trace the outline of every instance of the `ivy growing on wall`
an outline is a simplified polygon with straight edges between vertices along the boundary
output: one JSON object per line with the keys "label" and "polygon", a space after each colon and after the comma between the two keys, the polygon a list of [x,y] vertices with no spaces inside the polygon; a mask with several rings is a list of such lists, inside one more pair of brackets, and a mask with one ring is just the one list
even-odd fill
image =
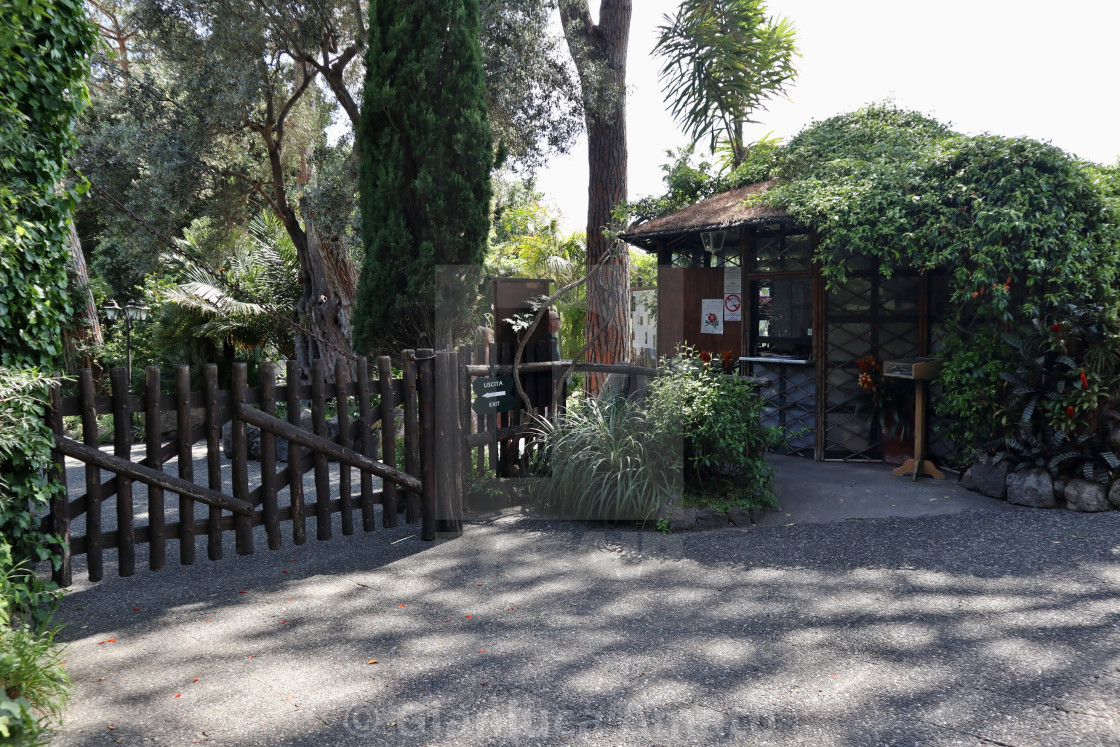
{"label": "ivy growing on wall", "polygon": [[[0,121],[0,364],[18,378],[23,370],[48,369],[61,347],[61,330],[70,312],[67,290],[68,249],[67,236],[70,211],[81,189],[65,187],[67,159],[75,147],[73,132],[75,120],[87,100],[86,81],[90,54],[97,38],[79,0],[0,0]],[[45,539],[37,530],[38,520],[31,512],[44,510],[52,490],[44,467],[49,461],[50,434],[41,418],[42,408],[21,397],[22,409],[15,418],[28,430],[21,448],[0,455],[0,561],[14,564],[41,561]],[[21,605],[34,605],[36,597],[21,596]],[[2,405],[12,413],[15,400],[7,398]],[[2,390],[7,391],[14,379],[6,375]]]}

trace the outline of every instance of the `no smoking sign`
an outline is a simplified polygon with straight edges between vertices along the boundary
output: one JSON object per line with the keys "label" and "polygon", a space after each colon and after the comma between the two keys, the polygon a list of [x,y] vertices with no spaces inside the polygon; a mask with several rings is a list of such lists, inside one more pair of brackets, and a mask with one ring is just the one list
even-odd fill
{"label": "no smoking sign", "polygon": [[741,312],[742,299],[740,293],[730,293],[724,295],[724,321],[741,321],[742,317]]}

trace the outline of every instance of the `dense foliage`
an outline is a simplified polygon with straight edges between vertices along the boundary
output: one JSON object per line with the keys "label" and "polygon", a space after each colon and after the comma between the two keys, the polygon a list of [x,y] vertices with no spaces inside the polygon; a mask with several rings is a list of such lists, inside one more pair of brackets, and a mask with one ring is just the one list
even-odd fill
{"label": "dense foliage", "polygon": [[718,505],[746,507],[772,505],[771,470],[764,458],[781,439],[777,430],[762,425],[762,402],[752,380],[729,375],[689,349],[665,363],[660,375],[651,381],[648,394],[631,400],[618,395],[572,400],[568,410],[553,422],[540,421],[535,431],[539,449],[531,491],[540,508],[570,518],[646,521],[667,504],[678,505],[686,490],[713,496]]}
{"label": "dense foliage", "polygon": [[39,521],[57,487],[49,480],[51,435],[44,418],[45,380],[34,369],[49,366],[61,347],[61,333],[70,312],[67,294],[69,258],[67,240],[69,216],[79,191],[63,189],[68,159],[74,147],[73,124],[85,102],[88,59],[96,38],[79,0],[0,0],[0,179],[0,737],[17,744],[35,742],[45,727],[44,710],[53,715],[66,680],[50,647],[50,634],[44,626],[55,591],[33,571],[34,564],[50,559],[49,538],[39,531]]}
{"label": "dense foliage", "polygon": [[745,507],[768,505],[773,501],[770,487],[772,472],[764,458],[781,440],[780,431],[762,425],[763,404],[755,383],[748,378],[725,374],[719,361],[685,348],[674,358],[667,361],[664,373],[651,381],[650,415],[663,432],[675,429],[681,434],[684,456],[683,469],[685,486],[697,490],[703,490],[714,482],[730,485],[729,498],[734,503]]}
{"label": "dense foliage", "polygon": [[[479,38],[478,4],[457,0],[428,4],[382,0],[371,4],[362,119],[357,136],[361,146],[359,191],[365,256],[354,318],[356,338],[364,349],[382,349],[399,346],[435,346],[437,331],[436,267],[442,265],[481,265],[489,227],[490,173],[494,160],[487,117]],[[439,297],[439,318],[454,319],[466,305],[467,297]]]}

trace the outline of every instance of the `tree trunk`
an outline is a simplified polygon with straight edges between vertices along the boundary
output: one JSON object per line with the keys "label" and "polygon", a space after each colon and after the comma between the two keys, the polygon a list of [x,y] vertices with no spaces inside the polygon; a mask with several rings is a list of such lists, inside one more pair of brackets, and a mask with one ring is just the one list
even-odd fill
{"label": "tree trunk", "polygon": [[[70,268],[70,277],[71,287],[77,292],[73,300],[75,310],[70,326],[62,332],[65,356],[71,362],[80,352],[81,348],[94,344],[103,344],[103,337],[99,322],[98,312],[90,286],[90,280],[86,262],[73,220],[71,220],[69,232]],[[77,367],[90,367],[92,360],[91,355],[85,354],[83,362]]]}
{"label": "tree trunk", "polygon": [[333,381],[336,359],[352,352],[352,337],[351,314],[356,293],[358,273],[353,261],[335,244],[323,241],[306,201],[301,201],[304,223],[301,239],[295,241],[300,263],[300,278],[303,294],[295,309],[297,321],[316,336],[311,337],[298,330],[295,334],[296,356],[303,380],[309,380],[311,361],[317,358],[324,360],[324,370],[329,381]]}
{"label": "tree trunk", "polygon": [[[587,0],[563,0],[560,4],[561,21],[580,79],[587,127],[589,172],[587,234],[587,266],[589,271],[600,266],[589,282],[587,293],[587,361],[599,363],[616,363],[629,360],[629,262],[624,243],[608,240],[603,231],[613,226],[613,209],[627,199],[627,150],[625,108],[626,55],[632,7],[631,0],[601,0],[598,25],[592,23]],[[593,391],[597,389],[600,376],[591,381]]]}

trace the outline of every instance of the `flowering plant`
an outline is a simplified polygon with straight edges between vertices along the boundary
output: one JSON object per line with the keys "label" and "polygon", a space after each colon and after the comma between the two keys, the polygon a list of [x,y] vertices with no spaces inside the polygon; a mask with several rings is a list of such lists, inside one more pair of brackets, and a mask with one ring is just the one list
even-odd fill
{"label": "flowering plant", "polygon": [[909,383],[897,378],[884,376],[881,365],[874,356],[870,354],[856,360],[860,371],[858,382],[859,386],[855,410],[856,414],[862,416],[871,432],[882,431],[885,435],[906,440],[912,435],[911,413],[914,401],[914,395]]}

